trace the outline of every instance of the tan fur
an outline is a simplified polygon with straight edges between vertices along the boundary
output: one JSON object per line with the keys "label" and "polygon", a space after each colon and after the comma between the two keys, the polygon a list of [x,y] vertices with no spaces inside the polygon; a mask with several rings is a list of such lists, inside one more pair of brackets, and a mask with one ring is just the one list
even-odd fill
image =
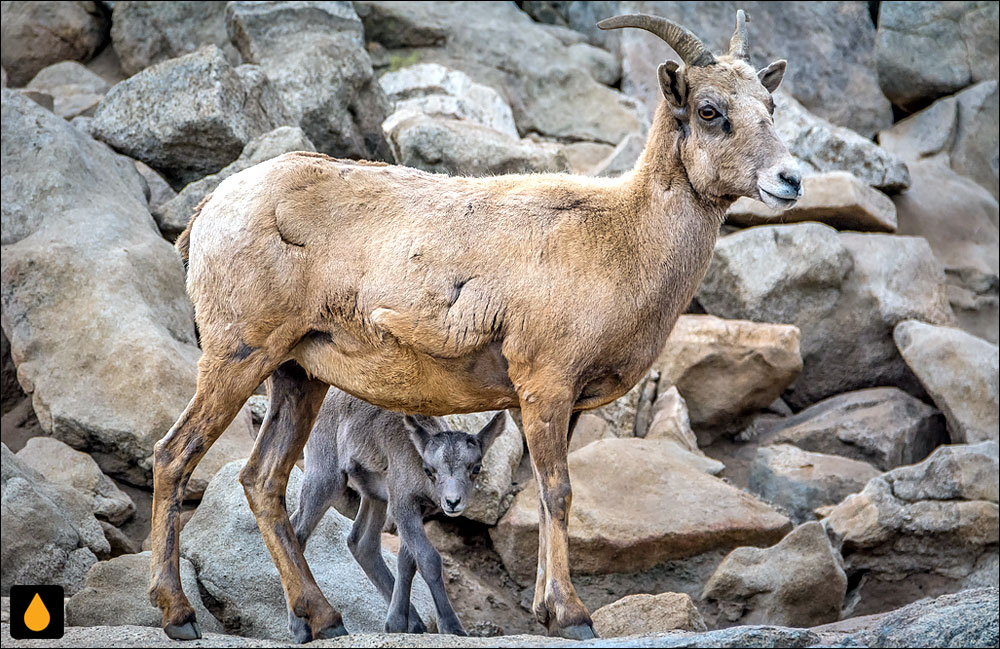
{"label": "tan fur", "polygon": [[[573,412],[603,405],[621,396],[644,375],[705,274],[726,207],[739,196],[759,196],[758,183],[788,155],[772,129],[769,94],[747,63],[723,55],[714,66],[679,70],[686,85],[685,128],[675,118],[679,107],[660,102],[644,153],[633,171],[615,180],[548,174],[471,178],[437,175],[402,167],[342,160],[311,153],[289,153],[228,178],[201,207],[177,244],[189,258],[188,289],[195,306],[203,348],[197,392],[185,415],[157,447],[151,595],[164,611],[164,625],[181,625],[194,617],[177,580],[176,503],[194,464],[258,383],[282,364],[294,360],[307,374],[284,401],[311,424],[321,384],[331,384],[380,407],[431,415],[520,407],[540,497],[541,526],[535,612],[553,633],[580,634],[591,622],[569,579],[567,520],[571,499],[566,454]],[[285,515],[273,505],[278,490],[304,441],[302,422],[277,421],[266,425],[245,470],[247,491],[296,613],[309,619],[316,638],[339,624],[339,617],[315,588]],[[699,121],[695,113],[706,99],[725,105],[732,132]],[[308,405],[293,401],[297,390],[308,395]]]}

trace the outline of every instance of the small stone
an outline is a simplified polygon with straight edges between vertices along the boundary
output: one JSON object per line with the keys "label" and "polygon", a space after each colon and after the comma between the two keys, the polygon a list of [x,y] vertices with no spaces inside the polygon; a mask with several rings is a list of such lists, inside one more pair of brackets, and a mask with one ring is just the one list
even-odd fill
{"label": "small stone", "polygon": [[605,606],[593,612],[592,617],[594,628],[600,638],[610,638],[678,630],[702,632],[707,630],[704,620],[689,595],[681,593],[662,593],[657,595],[643,594],[630,595]]}

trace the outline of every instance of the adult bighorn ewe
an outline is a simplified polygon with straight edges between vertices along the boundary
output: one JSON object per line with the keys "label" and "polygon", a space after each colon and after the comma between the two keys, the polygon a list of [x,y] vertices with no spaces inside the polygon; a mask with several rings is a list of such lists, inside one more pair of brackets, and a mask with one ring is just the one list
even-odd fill
{"label": "adult bighorn ewe", "polygon": [[346,633],[340,614],[326,601],[307,566],[283,504],[288,475],[303,448],[329,384],[383,408],[432,415],[519,407],[540,498],[539,552],[533,611],[551,633],[580,639],[594,636],[590,615],[571,584],[567,528],[571,497],[566,448],[578,413],[618,399],[646,373],[706,271],[726,208],[741,195],[783,208],[800,197],[800,173],[773,129],[771,96],[785,72],[784,60],[757,71],[750,66],[744,16],[740,11],[728,54],[716,57],[691,32],[665,19],[644,15],[619,16],[600,22],[601,29],[635,27],[650,31],[670,44],[684,62],[667,61],[657,68],[662,95],[643,154],[632,171],[614,180],[550,174],[472,178],[437,175],[397,166],[337,160],[319,154],[289,153],[229,177],[198,209],[176,245],[188,263],[188,291],[194,303],[203,351],[194,398],[155,450],[150,597],[162,611],[164,630],[173,638],[199,637],[194,611],[181,589],[177,523],[184,487],[197,463],[264,378],[269,380],[271,406],[240,480],[282,581],[289,606],[318,639]]}

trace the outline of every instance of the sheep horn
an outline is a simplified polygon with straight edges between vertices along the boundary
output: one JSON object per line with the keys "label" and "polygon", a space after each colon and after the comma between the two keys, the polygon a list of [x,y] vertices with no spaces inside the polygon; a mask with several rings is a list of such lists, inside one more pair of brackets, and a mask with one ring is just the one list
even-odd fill
{"label": "sheep horn", "polygon": [[741,8],[737,13],[737,18],[736,27],[730,41],[729,55],[750,62],[750,57],[748,36],[746,24],[749,19]]}
{"label": "sheep horn", "polygon": [[687,29],[667,19],[643,14],[618,15],[601,21],[596,25],[603,30],[631,27],[643,29],[656,35],[672,47],[687,65],[695,67],[704,67],[715,63],[715,58],[698,37]]}

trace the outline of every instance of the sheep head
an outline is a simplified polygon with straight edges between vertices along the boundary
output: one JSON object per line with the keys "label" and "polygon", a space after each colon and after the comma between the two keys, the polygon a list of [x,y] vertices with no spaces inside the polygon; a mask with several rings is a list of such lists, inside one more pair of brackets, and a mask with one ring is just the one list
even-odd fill
{"label": "sheep head", "polygon": [[779,60],[758,71],[751,66],[745,13],[740,9],[728,53],[716,56],[690,31],[666,19],[642,14],[616,16],[597,23],[601,29],[638,28],[649,31],[667,42],[681,58],[682,62],[667,60],[658,67],[658,81],[667,111],[658,111],[658,119],[674,119],[680,133],[679,155],[692,186],[699,195],[720,200],[732,200],[744,196],[758,199],[772,207],[787,208],[801,196],[801,176],[796,163],[776,134],[772,117],[774,105],[771,95],[780,84],[787,62]]}

